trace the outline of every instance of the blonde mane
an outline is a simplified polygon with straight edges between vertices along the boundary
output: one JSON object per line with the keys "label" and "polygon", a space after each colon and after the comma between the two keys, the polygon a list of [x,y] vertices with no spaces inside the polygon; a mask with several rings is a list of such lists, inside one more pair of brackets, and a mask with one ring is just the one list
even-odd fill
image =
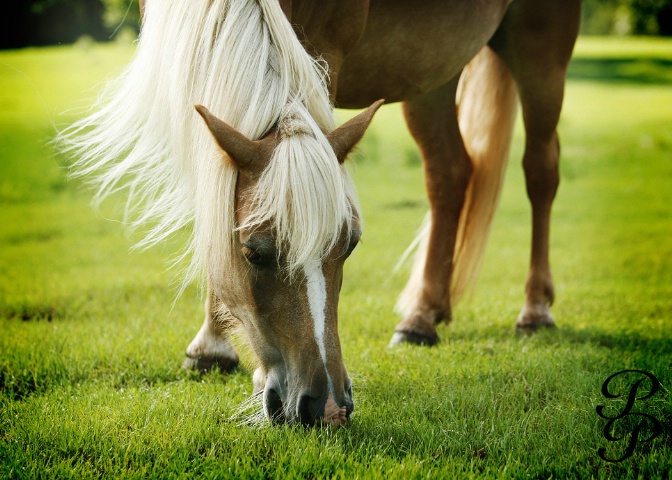
{"label": "blonde mane", "polygon": [[272,219],[281,242],[289,247],[290,270],[329,251],[357,207],[353,185],[344,167],[339,165],[324,134],[334,129],[332,109],[328,96],[326,66],[314,59],[304,50],[276,0],[156,0],[147,2],[143,27],[134,59],[120,77],[109,85],[89,116],[72,125],[59,136],[65,152],[77,157],[72,174],[88,178],[97,188],[97,202],[116,190],[128,189],[127,220],[132,227],[149,226],[139,246],[147,247],[162,241],[186,225],[193,225],[193,237],[187,253],[194,254],[185,284],[211,263],[224,272],[230,263],[236,228],[234,206],[237,171],[221,158],[221,154],[193,106],[200,103],[251,139],[261,139],[276,123],[281,126],[281,140],[266,171],[259,182],[254,199],[255,213],[245,222],[249,227]]}

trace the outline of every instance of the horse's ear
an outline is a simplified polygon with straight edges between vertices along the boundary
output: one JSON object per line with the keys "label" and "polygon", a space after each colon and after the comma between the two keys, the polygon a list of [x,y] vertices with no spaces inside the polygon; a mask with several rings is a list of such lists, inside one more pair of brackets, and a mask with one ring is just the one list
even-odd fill
{"label": "horse's ear", "polygon": [[339,163],[343,163],[350,152],[362,138],[374,115],[378,109],[384,102],[382,99],[375,102],[366,110],[359,114],[330,133],[327,137],[335,153]]}
{"label": "horse's ear", "polygon": [[217,143],[229,156],[237,169],[242,170],[253,166],[259,158],[262,151],[262,147],[260,143],[249,139],[244,135],[211,113],[208,109],[201,105],[196,105],[195,108],[204,120],[207,126]]}

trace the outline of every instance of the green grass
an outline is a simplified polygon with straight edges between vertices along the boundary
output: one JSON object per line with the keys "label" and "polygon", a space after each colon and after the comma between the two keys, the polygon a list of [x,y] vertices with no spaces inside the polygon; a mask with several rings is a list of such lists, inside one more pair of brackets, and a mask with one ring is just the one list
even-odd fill
{"label": "green grass", "polygon": [[[124,199],[112,199],[98,213],[89,206],[90,195],[79,182],[66,181],[65,159],[55,157],[49,143],[56,126],[68,124],[95,93],[94,86],[119,71],[133,52],[121,46],[66,47],[0,52],[0,478],[174,478],[669,478],[672,467],[672,406],[669,392],[672,376],[672,41],[582,38],[571,71],[560,129],[563,148],[560,190],[554,211],[552,254],[558,299],[553,309],[559,328],[529,337],[516,337],[513,325],[522,302],[529,250],[529,211],[520,164],[523,129],[517,128],[512,160],[479,287],[471,300],[457,307],[453,324],[439,328],[443,343],[434,348],[385,348],[397,321],[391,310],[408,272],[392,273],[392,267],[414,236],[427,208],[419,159],[395,105],[383,107],[362,145],[354,173],[365,216],[365,240],[349,261],[340,305],[343,354],[354,381],[356,409],[347,428],[246,427],[231,417],[252,391],[250,364],[229,375],[197,375],[180,369],[184,349],[200,326],[202,306],[195,286],[175,302],[174,272],[166,272],[166,261],[179,250],[179,242],[140,253],[128,251],[134,240],[117,221]],[[651,414],[667,424],[664,434],[651,443],[638,446],[633,457],[619,464],[607,464],[596,455],[600,446],[616,457],[625,447],[608,443],[601,435],[605,422],[595,414],[596,405],[624,405],[601,397],[600,386],[609,375],[629,367],[653,372],[664,387],[654,398],[637,402],[635,410]]]}

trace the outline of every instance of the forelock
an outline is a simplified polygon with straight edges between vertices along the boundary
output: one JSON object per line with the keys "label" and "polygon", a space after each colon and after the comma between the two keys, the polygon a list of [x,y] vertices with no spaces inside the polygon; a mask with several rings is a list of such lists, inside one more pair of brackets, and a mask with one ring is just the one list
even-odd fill
{"label": "forelock", "polygon": [[287,272],[291,276],[300,268],[310,262],[323,260],[335,246],[345,228],[348,235],[351,230],[353,215],[358,215],[358,206],[352,183],[346,170],[338,161],[325,135],[305,109],[294,107],[285,110],[278,123],[279,142],[273,153],[268,166],[262,174],[252,195],[251,213],[239,228],[251,229],[270,224],[275,232],[278,251],[285,255]]}

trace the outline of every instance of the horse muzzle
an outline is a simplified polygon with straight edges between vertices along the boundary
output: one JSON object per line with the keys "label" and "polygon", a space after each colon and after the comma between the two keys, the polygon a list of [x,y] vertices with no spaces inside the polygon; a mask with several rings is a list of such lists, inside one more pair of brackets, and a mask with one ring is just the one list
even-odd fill
{"label": "horse muzzle", "polygon": [[[314,381],[311,389],[302,389],[297,386],[288,389],[286,382],[280,382],[271,375],[266,381],[263,391],[263,406],[265,415],[272,421],[280,423],[298,423],[306,426],[323,425],[345,425],[354,408],[354,404],[352,400],[352,390],[349,382],[340,395],[335,395],[329,381],[319,388]],[[301,393],[293,395],[286,392],[295,392],[300,391]]]}

